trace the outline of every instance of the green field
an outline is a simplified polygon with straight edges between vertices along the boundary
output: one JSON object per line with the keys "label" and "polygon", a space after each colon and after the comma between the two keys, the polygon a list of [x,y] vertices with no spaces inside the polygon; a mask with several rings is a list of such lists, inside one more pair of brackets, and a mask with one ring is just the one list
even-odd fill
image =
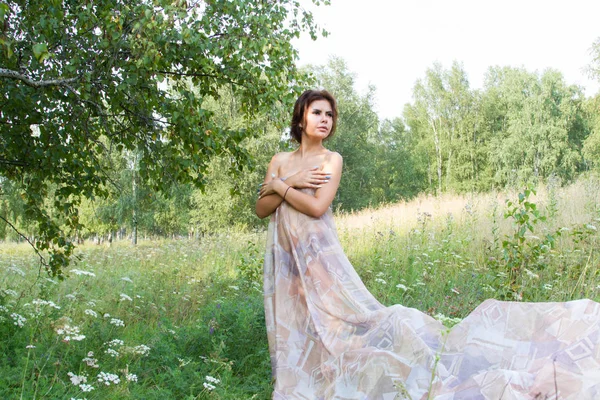
{"label": "green field", "polygon": [[[49,278],[39,270],[39,260],[26,244],[0,244],[0,330],[1,334],[0,397],[14,399],[166,399],[269,399],[271,394],[270,368],[262,302],[262,264],[266,233],[231,232],[192,240],[144,240],[135,248],[125,241],[108,246],[89,244],[78,246],[78,261],[71,266],[64,281]],[[348,256],[367,286],[382,303],[415,307],[452,325],[487,298],[523,301],[561,301],[583,298],[600,299],[600,258],[598,254],[600,219],[600,185],[597,178],[585,178],[566,188],[540,187],[535,195],[506,193],[466,196],[419,197],[409,203],[395,204],[336,217],[339,236]]]}

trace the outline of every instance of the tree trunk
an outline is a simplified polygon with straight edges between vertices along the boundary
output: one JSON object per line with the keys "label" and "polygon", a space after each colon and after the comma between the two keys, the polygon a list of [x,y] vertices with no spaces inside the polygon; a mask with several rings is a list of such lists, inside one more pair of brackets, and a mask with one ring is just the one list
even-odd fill
{"label": "tree trunk", "polygon": [[435,125],[435,121],[430,121],[431,128],[432,126],[434,142],[436,153],[437,170],[438,182],[438,194],[442,194],[442,152],[441,148],[439,135]]}
{"label": "tree trunk", "polygon": [[137,246],[137,187],[136,175],[137,161],[137,152],[134,158],[134,162],[132,170],[133,179],[132,184],[133,200],[133,204],[132,227],[133,225],[132,234],[132,244]]}

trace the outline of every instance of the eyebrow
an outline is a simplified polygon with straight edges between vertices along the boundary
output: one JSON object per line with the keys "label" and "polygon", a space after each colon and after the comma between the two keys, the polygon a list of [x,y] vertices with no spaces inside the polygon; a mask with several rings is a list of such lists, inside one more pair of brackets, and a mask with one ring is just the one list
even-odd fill
{"label": "eyebrow", "polygon": [[[312,111],[321,111],[319,112],[324,111],[322,110],[319,108],[312,108]],[[326,111],[325,112],[333,113],[333,110],[328,110]]]}

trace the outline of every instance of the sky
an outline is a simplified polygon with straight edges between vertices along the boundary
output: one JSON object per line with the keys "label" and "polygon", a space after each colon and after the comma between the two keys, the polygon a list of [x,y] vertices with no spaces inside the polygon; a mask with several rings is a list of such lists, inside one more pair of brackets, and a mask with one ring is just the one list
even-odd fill
{"label": "sky", "polygon": [[324,65],[331,55],[345,59],[349,70],[356,75],[355,88],[360,93],[365,93],[369,84],[376,86],[376,102],[375,109],[381,118],[400,117],[404,104],[412,101],[412,90],[417,79],[424,78],[426,70],[439,61],[447,70],[455,60],[463,64],[472,88],[482,88],[485,73],[490,66],[523,67],[532,72],[552,68],[562,72],[567,83],[582,86],[586,95],[592,96],[600,90],[599,80],[590,78],[585,70],[593,60],[590,50],[593,43],[600,38],[600,0],[557,0],[506,0],[500,1],[468,0],[332,0],[330,6],[306,6],[313,11],[317,24],[329,32],[329,36],[313,42],[307,34],[294,42],[300,56],[299,65]]}

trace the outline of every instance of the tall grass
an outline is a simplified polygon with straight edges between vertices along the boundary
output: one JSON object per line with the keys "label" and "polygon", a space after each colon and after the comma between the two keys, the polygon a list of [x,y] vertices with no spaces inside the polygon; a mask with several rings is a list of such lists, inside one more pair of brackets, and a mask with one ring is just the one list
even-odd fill
{"label": "tall grass", "polygon": [[[109,247],[87,244],[77,248],[78,262],[71,267],[64,282],[39,275],[36,258],[26,246],[5,243],[0,246],[0,348],[4,356],[0,360],[0,397],[5,398],[94,399],[153,398],[202,399],[270,399],[271,390],[270,368],[263,311],[261,278],[265,232],[217,235],[197,241],[180,240],[142,241],[136,248],[123,241]],[[450,324],[465,316],[483,300],[489,297],[521,301],[562,301],[584,297],[600,300],[600,286],[598,249],[600,220],[600,184],[590,177],[565,188],[541,187],[527,200],[548,217],[523,234],[523,242],[515,239],[514,219],[503,217],[508,208],[504,200],[519,198],[517,192],[464,196],[421,197],[410,202],[336,216],[339,237],[349,258],[368,287],[383,304],[399,303],[420,309]],[[513,280],[508,271],[518,265],[506,250],[516,243],[519,256],[528,260]]]}

